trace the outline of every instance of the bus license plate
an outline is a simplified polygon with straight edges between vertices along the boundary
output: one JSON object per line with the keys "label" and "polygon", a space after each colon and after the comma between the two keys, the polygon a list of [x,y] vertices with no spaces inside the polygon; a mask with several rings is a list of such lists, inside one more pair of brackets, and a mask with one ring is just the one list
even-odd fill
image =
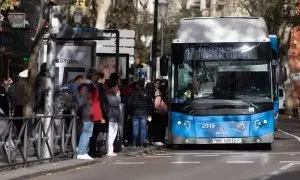
{"label": "bus license plate", "polygon": [[212,138],[212,143],[215,144],[235,144],[242,143],[242,139],[240,138],[214,138],[213,140]]}

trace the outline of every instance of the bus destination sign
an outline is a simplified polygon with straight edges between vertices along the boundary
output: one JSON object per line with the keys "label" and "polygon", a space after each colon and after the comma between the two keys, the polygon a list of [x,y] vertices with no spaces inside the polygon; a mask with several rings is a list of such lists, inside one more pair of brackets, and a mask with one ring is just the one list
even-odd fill
{"label": "bus destination sign", "polygon": [[206,47],[189,47],[185,49],[184,57],[186,61],[191,60],[237,60],[241,59],[246,60],[254,60],[258,58],[257,50],[257,46],[251,46],[231,47],[220,47],[216,46],[212,47],[204,46]]}

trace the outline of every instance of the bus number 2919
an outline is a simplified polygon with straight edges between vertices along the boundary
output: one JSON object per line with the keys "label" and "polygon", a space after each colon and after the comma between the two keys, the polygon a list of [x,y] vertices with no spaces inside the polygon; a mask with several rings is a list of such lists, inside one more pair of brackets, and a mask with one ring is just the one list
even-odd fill
{"label": "bus number 2919", "polygon": [[202,129],[213,129],[217,126],[213,123],[206,123],[202,124]]}

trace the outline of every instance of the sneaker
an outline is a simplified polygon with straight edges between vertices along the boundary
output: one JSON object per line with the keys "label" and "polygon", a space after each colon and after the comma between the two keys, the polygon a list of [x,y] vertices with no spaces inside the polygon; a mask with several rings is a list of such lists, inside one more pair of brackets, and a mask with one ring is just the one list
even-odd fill
{"label": "sneaker", "polygon": [[146,144],[145,142],[143,145],[144,148],[147,148],[148,146],[147,142]]}
{"label": "sneaker", "polygon": [[118,155],[116,154],[118,153],[110,153],[106,155],[109,156],[113,156],[113,157]]}
{"label": "sneaker", "polygon": [[154,145],[157,146],[162,146],[165,145],[161,142],[154,142]]}
{"label": "sneaker", "polygon": [[86,160],[92,160],[94,159],[87,154],[82,154],[84,155],[77,155],[77,159]]}

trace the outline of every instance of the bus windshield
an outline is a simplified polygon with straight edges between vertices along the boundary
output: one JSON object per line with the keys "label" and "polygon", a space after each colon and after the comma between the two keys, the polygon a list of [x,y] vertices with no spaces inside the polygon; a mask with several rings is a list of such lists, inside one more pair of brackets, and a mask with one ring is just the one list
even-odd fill
{"label": "bus windshield", "polygon": [[227,103],[234,102],[234,100],[240,100],[248,102],[252,102],[252,104],[264,102],[272,102],[271,95],[271,81],[269,69],[271,64],[267,61],[263,62],[240,61],[234,62],[230,61],[214,62],[192,61],[186,61],[182,64],[177,66],[175,70],[175,79],[177,79],[173,92],[176,99],[181,99],[181,101],[189,104],[195,100],[199,100],[204,99],[203,103],[214,102],[220,102],[220,100],[233,100],[231,101],[226,101]]}
{"label": "bus windshield", "polygon": [[185,102],[192,101],[196,99],[213,99],[217,100],[224,99],[238,100],[243,99],[253,102],[260,102],[271,101],[271,82],[269,70],[270,63],[266,62],[236,61],[234,62],[230,61],[214,62],[192,61],[185,61],[182,65],[178,65],[175,71],[175,79],[177,79],[177,83],[174,89],[174,94],[176,98],[183,99]]}
{"label": "bus windshield", "polygon": [[244,105],[250,105],[255,107],[255,104],[266,103],[273,103],[272,65],[271,48],[269,43],[199,43],[197,44],[181,44],[173,45],[173,51],[179,55],[173,57],[174,67],[174,85],[172,89],[173,102],[181,104],[189,104],[193,102],[199,105],[204,106],[216,104],[229,105],[233,105],[233,107]]}

